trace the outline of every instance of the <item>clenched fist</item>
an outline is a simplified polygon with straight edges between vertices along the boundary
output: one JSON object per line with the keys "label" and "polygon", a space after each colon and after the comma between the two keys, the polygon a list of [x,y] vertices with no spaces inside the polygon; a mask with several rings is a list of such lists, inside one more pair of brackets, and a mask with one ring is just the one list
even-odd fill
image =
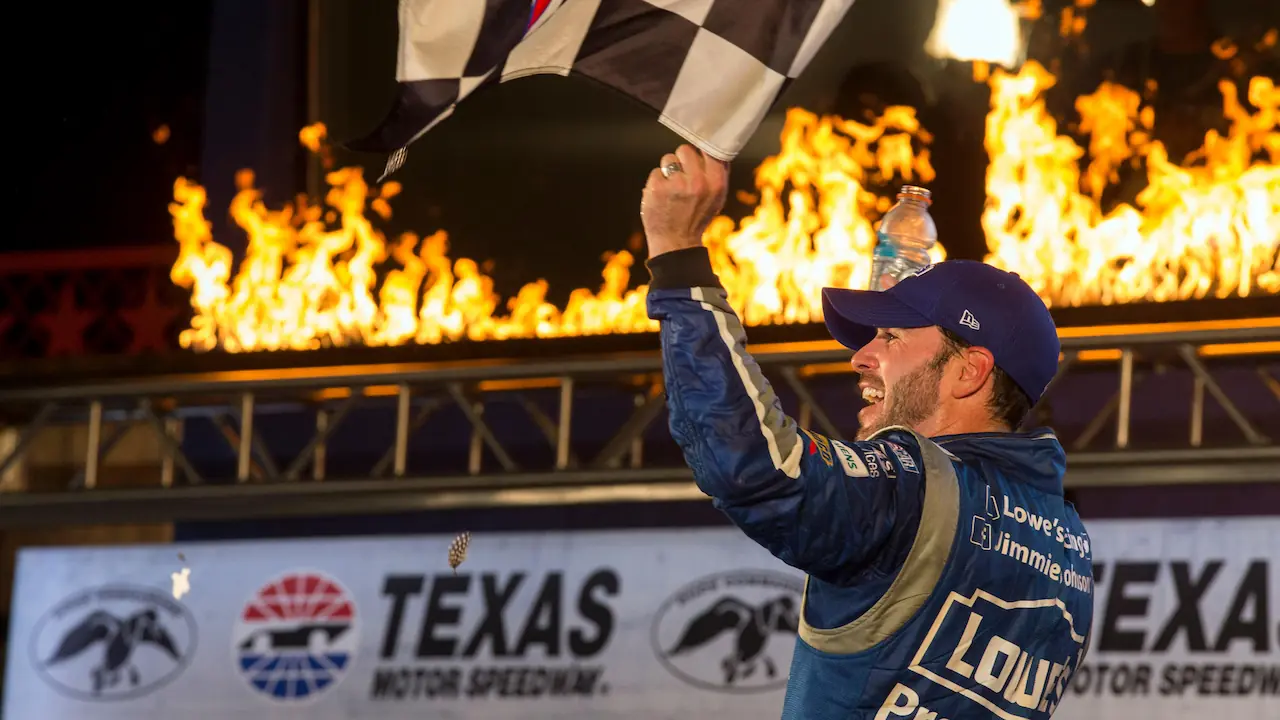
{"label": "clenched fist", "polygon": [[663,156],[658,168],[651,171],[642,194],[641,213],[650,258],[672,251],[701,245],[703,232],[724,206],[727,191],[728,165],[689,145],[681,145],[674,154],[669,153]]}

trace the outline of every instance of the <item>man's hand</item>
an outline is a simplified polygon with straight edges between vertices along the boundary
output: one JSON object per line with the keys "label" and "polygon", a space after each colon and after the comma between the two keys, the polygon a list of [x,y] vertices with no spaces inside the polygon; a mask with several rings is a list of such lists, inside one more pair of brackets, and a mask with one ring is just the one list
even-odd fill
{"label": "man's hand", "polygon": [[663,156],[658,168],[651,171],[642,195],[641,214],[650,258],[672,251],[701,245],[703,233],[710,222],[723,209],[727,191],[728,165],[687,144],[679,147],[674,154],[669,153]]}

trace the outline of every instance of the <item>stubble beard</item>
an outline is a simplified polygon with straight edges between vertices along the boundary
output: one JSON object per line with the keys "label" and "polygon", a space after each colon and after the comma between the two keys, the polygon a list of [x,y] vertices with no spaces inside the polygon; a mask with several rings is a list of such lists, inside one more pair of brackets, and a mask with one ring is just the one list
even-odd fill
{"label": "stubble beard", "polygon": [[886,386],[886,407],[875,424],[860,428],[854,438],[862,442],[886,427],[903,426],[913,429],[936,411],[940,403],[940,386],[943,373],[951,354],[944,350],[916,370],[906,375],[895,383],[891,391]]}

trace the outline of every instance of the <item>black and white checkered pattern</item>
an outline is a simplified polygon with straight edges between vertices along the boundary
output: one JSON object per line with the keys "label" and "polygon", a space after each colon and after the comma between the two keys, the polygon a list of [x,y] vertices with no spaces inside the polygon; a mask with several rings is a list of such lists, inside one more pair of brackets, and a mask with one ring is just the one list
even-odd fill
{"label": "black and white checkered pattern", "polygon": [[847,11],[854,0],[400,0],[400,41],[397,78],[401,85],[395,106],[381,125],[365,138],[346,144],[350,149],[391,153],[383,179],[404,164],[407,146],[452,113],[457,104],[483,85],[536,74],[582,75],[614,88],[656,110],[659,121],[712,156],[728,161],[737,155],[792,78],[798,77]]}

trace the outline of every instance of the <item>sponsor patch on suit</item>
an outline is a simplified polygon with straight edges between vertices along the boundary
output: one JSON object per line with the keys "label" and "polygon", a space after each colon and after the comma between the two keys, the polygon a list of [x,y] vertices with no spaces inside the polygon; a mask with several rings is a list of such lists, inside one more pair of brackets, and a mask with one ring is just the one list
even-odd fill
{"label": "sponsor patch on suit", "polygon": [[863,454],[868,469],[872,477],[879,477],[882,470],[889,480],[896,479],[897,475],[896,467],[886,451],[881,448],[878,443],[872,443]]}
{"label": "sponsor patch on suit", "polygon": [[809,438],[808,455],[819,455],[826,466],[833,467],[834,463],[831,446],[829,441],[825,436],[815,433],[801,427],[802,432]]}
{"label": "sponsor patch on suit", "polygon": [[850,477],[871,477],[870,473],[865,463],[853,449],[840,441],[832,440],[831,445],[835,455],[839,462],[845,474]]}

